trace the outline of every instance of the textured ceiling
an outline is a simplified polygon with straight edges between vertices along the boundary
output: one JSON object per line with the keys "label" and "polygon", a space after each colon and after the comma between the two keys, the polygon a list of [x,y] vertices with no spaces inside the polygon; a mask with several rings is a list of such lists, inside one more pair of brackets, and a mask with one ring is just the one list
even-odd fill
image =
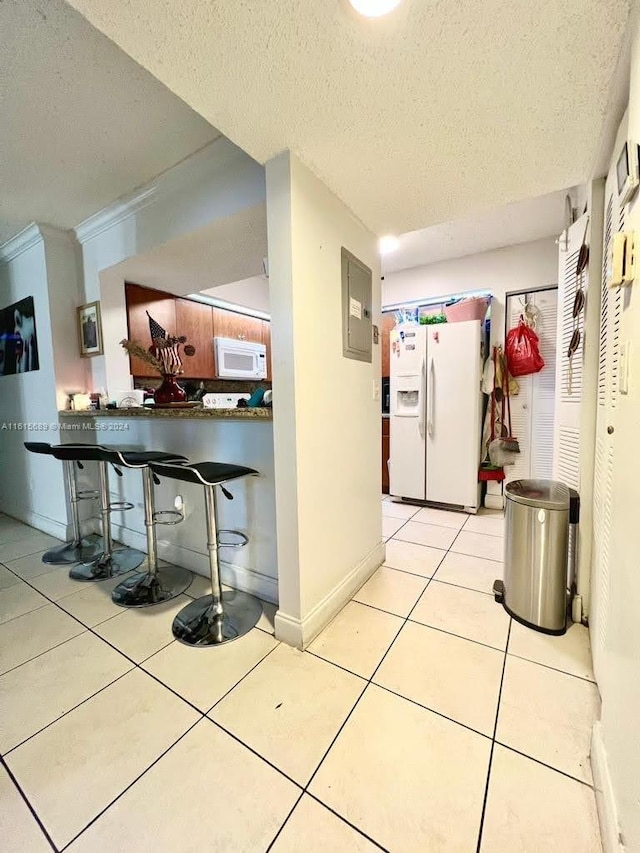
{"label": "textured ceiling", "polygon": [[1,0],[0,5],[0,244],[33,220],[69,228],[155,176],[220,135],[218,131],[61,0]]}
{"label": "textured ceiling", "polygon": [[398,249],[382,258],[382,272],[388,273],[465,256],[503,247],[550,237],[557,237],[567,226],[567,210],[565,202],[567,194],[575,196],[575,192],[567,190],[508,205],[474,216],[435,225],[400,235]]}
{"label": "textured ceiling", "polygon": [[396,12],[379,20],[365,20],[351,12],[345,0],[280,0],[260,3],[243,0],[71,0],[72,5],[209,121],[261,163],[290,147],[375,231],[400,233],[580,183],[591,176],[628,14],[628,0],[405,0]]}

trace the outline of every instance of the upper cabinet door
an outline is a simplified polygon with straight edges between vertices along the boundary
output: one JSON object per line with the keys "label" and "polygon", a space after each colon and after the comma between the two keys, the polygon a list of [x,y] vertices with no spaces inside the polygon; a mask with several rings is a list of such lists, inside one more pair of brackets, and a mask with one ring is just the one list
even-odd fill
{"label": "upper cabinet door", "polygon": [[214,336],[219,337],[235,339],[259,343],[263,343],[263,321],[260,319],[236,313],[222,309],[213,308],[213,318]]}
{"label": "upper cabinet door", "polygon": [[380,337],[381,335],[381,377],[390,377],[390,332],[396,325],[394,312],[384,312],[382,316]]}
{"label": "upper cabinet door", "polygon": [[181,336],[186,336],[187,342],[195,347],[196,352],[193,357],[183,356],[183,378],[201,379],[214,378],[213,311],[211,306],[190,300],[178,298],[175,300],[176,322],[176,335]]}
{"label": "upper cabinet door", "polygon": [[[125,290],[128,324],[128,337],[148,349],[152,344],[147,311],[159,325],[165,329],[168,334],[176,334],[176,321],[175,300],[174,295],[129,283],[125,283]],[[155,370],[140,359],[135,357],[130,357],[130,367],[131,375],[137,377],[152,377],[157,378],[159,374]]]}

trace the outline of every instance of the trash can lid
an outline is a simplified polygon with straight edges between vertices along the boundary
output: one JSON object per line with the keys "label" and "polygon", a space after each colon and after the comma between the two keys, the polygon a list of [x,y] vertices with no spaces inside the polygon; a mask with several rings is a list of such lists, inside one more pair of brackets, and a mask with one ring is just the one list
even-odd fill
{"label": "trash can lid", "polygon": [[551,510],[568,510],[570,503],[570,492],[568,487],[563,483],[551,480],[539,480],[530,479],[526,480],[515,480],[506,485],[506,497],[521,504]]}

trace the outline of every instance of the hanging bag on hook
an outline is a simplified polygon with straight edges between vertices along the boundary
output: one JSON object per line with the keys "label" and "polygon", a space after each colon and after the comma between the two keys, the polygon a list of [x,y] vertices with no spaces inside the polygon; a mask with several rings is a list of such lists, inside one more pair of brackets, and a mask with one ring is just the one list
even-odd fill
{"label": "hanging bag on hook", "polygon": [[537,373],[544,367],[545,363],[539,351],[539,339],[537,334],[525,321],[521,316],[517,327],[508,332],[506,342],[506,354],[509,373],[515,377]]}

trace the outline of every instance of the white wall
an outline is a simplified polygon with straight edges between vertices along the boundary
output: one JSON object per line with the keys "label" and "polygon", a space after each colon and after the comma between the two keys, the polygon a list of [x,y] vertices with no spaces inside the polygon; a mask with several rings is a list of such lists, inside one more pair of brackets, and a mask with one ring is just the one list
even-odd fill
{"label": "white wall", "polygon": [[306,645],[382,561],[385,552],[381,540],[380,402],[373,399],[373,381],[380,376],[380,347],[373,346],[373,363],[363,363],[342,357],[341,284],[341,247],[345,247],[373,270],[374,323],[379,319],[380,294],[377,240],[303,164],[287,152],[267,163],[267,200],[274,387],[274,433],[280,602],[276,622],[277,636],[297,646]]}
{"label": "white wall", "polygon": [[91,359],[93,389],[121,390],[131,387],[128,359],[118,343],[127,335],[123,274],[114,267],[129,258],[203,227],[220,218],[231,217],[243,210],[265,202],[264,169],[228,140],[221,138],[205,149],[182,162],[131,198],[95,215],[75,230],[82,247],[85,301],[101,300],[105,356]]}
{"label": "white wall", "polygon": [[[640,278],[632,286],[625,290],[620,335],[621,344],[631,342],[629,374],[629,394],[619,396],[615,415],[612,532],[611,573],[606,648],[606,678],[602,688],[602,735],[625,851],[640,851],[640,574],[639,570],[640,538],[638,511],[640,500],[640,457],[638,450],[640,431]],[[633,21],[628,136],[637,142],[640,138],[640,6],[636,1]],[[640,231],[640,196],[636,195],[627,215],[627,230]]]}
{"label": "white wall", "polygon": [[[4,307],[25,297],[33,295],[40,370],[0,378],[0,510],[49,533],[67,538],[67,512],[61,464],[53,459],[29,453],[23,447],[24,440],[58,443],[58,408],[64,407],[67,390],[82,390],[85,386],[85,362],[79,357],[75,310],[79,302],[77,271],[77,247],[70,234],[47,227],[32,225],[0,249],[0,305]],[[7,428],[8,424],[29,425],[20,429]]]}
{"label": "white wall", "polygon": [[470,291],[487,290],[493,294],[491,317],[492,343],[499,343],[504,338],[504,313],[507,293],[557,284],[558,250],[553,237],[542,240],[520,244],[469,256],[386,274],[382,286],[382,306],[431,297],[446,296]]}

